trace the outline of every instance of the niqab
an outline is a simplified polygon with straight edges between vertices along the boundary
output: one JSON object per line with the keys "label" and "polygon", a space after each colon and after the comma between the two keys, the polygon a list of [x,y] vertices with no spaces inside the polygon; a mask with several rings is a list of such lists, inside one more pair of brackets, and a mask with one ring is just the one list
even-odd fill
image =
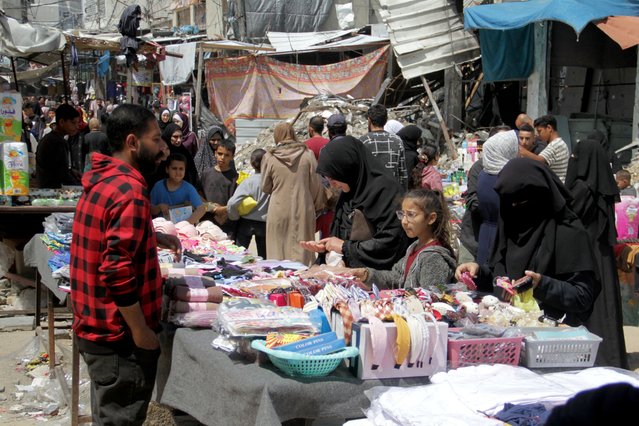
{"label": "niqab", "polygon": [[531,270],[538,273],[551,276],[586,271],[594,271],[594,260],[588,236],[580,221],[570,208],[571,196],[559,179],[549,168],[539,162],[524,158],[517,158],[508,162],[498,176],[495,188],[500,197],[500,215],[496,240],[490,262],[495,276],[507,276],[512,279],[523,278],[525,270]]}
{"label": "niqab", "polygon": [[[599,140],[588,139],[579,143],[574,149],[568,165],[565,186],[574,194],[581,182],[587,186],[597,206],[596,218],[591,218],[597,222],[595,239],[605,235],[610,245],[616,244],[616,229],[614,225],[614,203],[620,202],[619,190],[616,184],[607,154]],[[585,197],[581,197],[574,202],[578,203],[583,202]]]}

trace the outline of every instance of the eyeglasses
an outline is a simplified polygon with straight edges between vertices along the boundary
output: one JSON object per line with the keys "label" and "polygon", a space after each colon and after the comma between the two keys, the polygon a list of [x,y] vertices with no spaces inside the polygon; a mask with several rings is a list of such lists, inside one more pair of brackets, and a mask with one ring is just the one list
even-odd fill
{"label": "eyeglasses", "polygon": [[420,214],[420,212],[408,211],[405,212],[401,210],[397,210],[396,212],[397,218],[401,221],[405,218],[410,222],[414,221],[416,217]]}

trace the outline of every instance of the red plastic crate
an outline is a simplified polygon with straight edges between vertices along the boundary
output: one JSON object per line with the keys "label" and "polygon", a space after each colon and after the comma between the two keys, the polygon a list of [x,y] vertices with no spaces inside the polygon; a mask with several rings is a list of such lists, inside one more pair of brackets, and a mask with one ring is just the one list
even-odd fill
{"label": "red plastic crate", "polygon": [[472,339],[448,340],[448,355],[449,365],[452,369],[469,365],[484,364],[501,364],[518,365],[520,358],[520,353],[523,339],[523,335],[518,337],[498,338],[482,338]]}

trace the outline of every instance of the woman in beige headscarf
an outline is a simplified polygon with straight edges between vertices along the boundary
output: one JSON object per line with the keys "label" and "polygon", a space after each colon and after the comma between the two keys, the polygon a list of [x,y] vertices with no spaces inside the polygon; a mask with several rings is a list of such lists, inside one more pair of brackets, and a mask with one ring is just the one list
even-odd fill
{"label": "woman in beige headscarf", "polygon": [[314,155],[303,142],[298,142],[292,124],[285,122],[280,122],[275,126],[274,135],[276,146],[268,151],[264,156],[261,171],[263,192],[271,194],[266,224],[266,247],[267,257],[271,259],[292,260],[309,265],[314,261],[314,253],[305,250],[300,246],[299,241],[314,240],[316,212],[324,208],[326,201],[325,192],[316,169],[317,164]]}

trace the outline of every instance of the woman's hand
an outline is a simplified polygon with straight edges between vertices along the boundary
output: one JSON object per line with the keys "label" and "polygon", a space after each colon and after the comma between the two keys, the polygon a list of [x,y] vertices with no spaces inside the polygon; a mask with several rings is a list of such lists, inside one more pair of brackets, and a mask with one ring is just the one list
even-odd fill
{"label": "woman's hand", "polygon": [[526,276],[532,278],[533,282],[533,288],[535,288],[538,286],[541,279],[541,274],[532,271],[527,270],[524,272]]}
{"label": "woman's hand", "polygon": [[456,279],[459,281],[461,280],[461,276],[464,272],[468,272],[474,279],[476,277],[479,271],[479,264],[472,262],[467,262],[469,263],[464,263],[459,265],[456,270],[455,275]]}
{"label": "woman's hand", "polygon": [[327,251],[325,246],[323,243],[315,241],[300,241],[299,244],[306,250],[318,253],[324,253]]}
{"label": "woman's hand", "polygon": [[318,242],[324,244],[325,250],[328,251],[333,251],[337,253],[342,254],[342,247],[345,241],[336,237],[329,237],[321,240]]}

